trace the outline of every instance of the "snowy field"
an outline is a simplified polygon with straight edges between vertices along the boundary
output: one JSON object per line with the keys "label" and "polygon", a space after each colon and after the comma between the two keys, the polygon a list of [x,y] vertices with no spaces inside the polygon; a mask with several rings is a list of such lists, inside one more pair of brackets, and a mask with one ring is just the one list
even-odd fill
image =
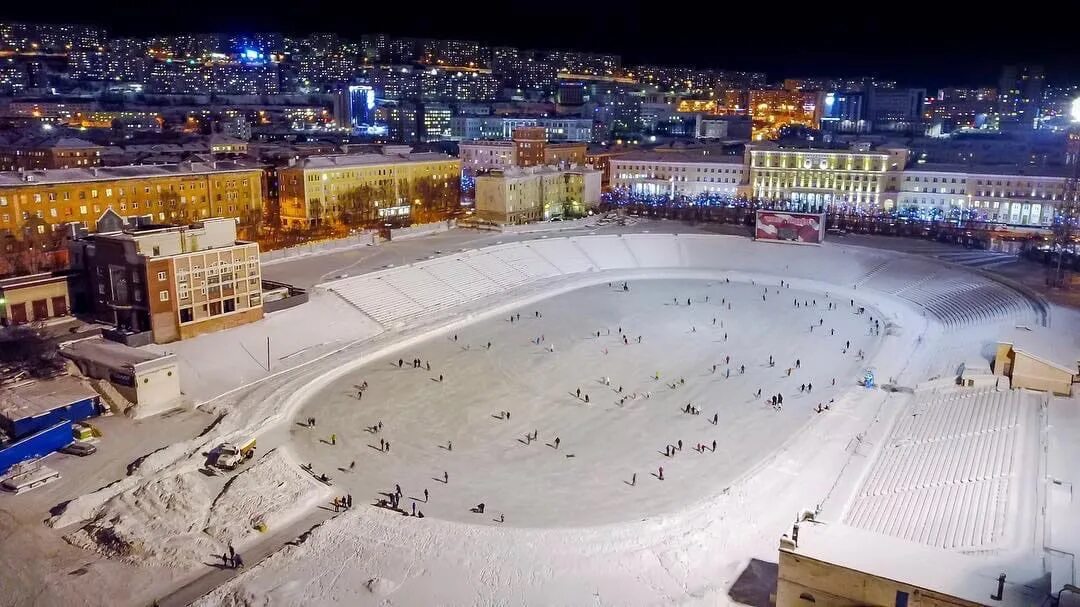
{"label": "snowy field", "polygon": [[[297,458],[332,476],[337,490],[371,505],[401,485],[401,510],[412,512],[413,503],[426,516],[471,523],[531,527],[585,526],[633,520],[675,510],[722,491],[817,414],[815,408],[856,384],[865,367],[858,352],[871,353],[880,338],[870,335],[872,309],[859,316],[847,300],[792,288],[766,287],[725,281],[648,280],[631,282],[628,293],[619,282],[588,287],[512,311],[515,321],[506,316],[484,320],[454,333],[439,336],[345,374],[310,399],[290,426]],[[780,411],[765,400],[776,393],[785,397]],[[481,502],[487,506],[484,515],[470,511]],[[304,426],[308,417],[316,418],[316,428]],[[668,444],[682,449],[667,457]],[[684,413],[688,403],[701,414]],[[361,399],[357,386],[369,383]]]}
{"label": "snowy field", "polygon": [[[297,536],[280,534],[315,511],[328,521],[205,596],[198,605],[634,605],[731,603],[728,590],[753,557],[774,563],[778,538],[805,507],[840,518],[911,393],[858,387],[864,369],[873,368],[879,381],[909,388],[930,378],[951,378],[961,363],[984,359],[1003,330],[1041,318],[1037,303],[982,276],[928,261],[844,246],[796,248],[716,236],[640,234],[543,239],[482,249],[331,283],[315,291],[311,302],[250,326],[194,341],[180,356],[193,368],[205,411],[224,417],[200,437],[165,448],[140,462],[123,480],[57,508],[49,522],[73,544],[104,554],[119,545],[119,560],[198,574],[230,542],[248,555],[257,542],[277,547]],[[211,478],[198,471],[215,445],[257,435],[262,458],[233,475]],[[333,518],[332,496],[350,494],[358,507]],[[269,333],[274,344],[272,372],[260,364],[259,348]],[[401,485],[400,511],[372,505],[395,491]],[[279,534],[267,540],[252,528],[258,518]],[[410,299],[420,312],[401,311],[386,302]],[[301,466],[332,478],[331,487],[317,482]],[[1080,326],[1054,315],[1059,332]],[[775,392],[784,396],[782,410],[765,402]],[[669,457],[664,450],[681,440],[684,448]],[[872,334],[870,317],[881,320],[880,334]],[[233,366],[216,364],[228,350]],[[414,503],[425,519],[410,517]],[[814,411],[835,398],[828,412]],[[700,415],[682,412],[689,402]]]}

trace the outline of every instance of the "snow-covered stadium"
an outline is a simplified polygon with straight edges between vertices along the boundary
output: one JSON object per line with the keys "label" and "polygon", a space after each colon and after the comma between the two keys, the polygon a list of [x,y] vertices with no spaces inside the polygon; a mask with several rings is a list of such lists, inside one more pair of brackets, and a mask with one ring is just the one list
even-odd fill
{"label": "snow-covered stadium", "polygon": [[[1080,543],[1080,508],[1072,502],[1070,462],[1080,455],[1060,434],[1080,427],[1075,400],[1017,388],[990,368],[1000,343],[1021,328],[1032,342],[1075,354],[1080,348],[1078,315],[998,277],[924,257],[838,244],[800,247],[706,234],[609,233],[567,237],[545,236],[457,252],[322,283],[308,303],[262,321],[295,338],[282,369],[264,369],[256,359],[264,334],[250,328],[199,338],[184,352],[188,392],[207,396],[202,407],[222,416],[204,434],[147,455],[122,480],[59,507],[49,522],[72,544],[141,566],[197,573],[210,556],[263,543],[263,529],[311,531],[260,558],[195,602],[200,605],[707,605],[782,600],[813,584],[774,565],[781,545],[788,554],[978,603],[1002,588],[1001,603],[1037,604],[1080,578],[1071,554]],[[258,436],[260,457],[227,480],[200,472],[215,445]],[[199,357],[210,348],[236,362],[225,367]],[[231,379],[239,387],[221,395],[213,387]],[[346,495],[356,504],[340,511],[335,500]],[[790,539],[798,518],[802,544]]]}

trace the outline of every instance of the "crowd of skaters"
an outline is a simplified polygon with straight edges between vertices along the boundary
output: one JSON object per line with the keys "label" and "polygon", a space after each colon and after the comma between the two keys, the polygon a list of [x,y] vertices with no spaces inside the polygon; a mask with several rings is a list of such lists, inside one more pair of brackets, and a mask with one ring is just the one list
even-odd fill
{"label": "crowd of skaters", "polygon": [[[651,391],[636,391],[625,394],[622,384],[613,389],[610,377],[601,379],[606,386],[622,396],[617,401],[621,406],[627,399],[651,398]],[[631,335],[618,325],[617,333],[624,346],[642,343],[643,335]],[[400,511],[401,490],[399,484],[383,505]],[[699,453],[716,453],[717,442],[714,438],[709,442],[698,442],[693,449]],[[817,299],[800,299],[796,297],[792,299],[795,309],[818,307]],[[778,392],[765,400],[777,411],[783,411],[783,394]],[[418,357],[411,360],[411,368],[431,371],[431,362]],[[665,456],[670,458],[682,451],[683,443],[681,439],[674,444],[668,445],[665,450]],[[701,415],[702,409],[688,402],[682,412],[692,415]],[[731,378],[731,355],[727,353],[724,357],[724,377]],[[534,429],[531,433],[526,433],[524,443],[529,445],[538,440],[539,431]],[[587,404],[591,402],[590,395],[579,388],[574,393],[577,398]],[[871,318],[870,335],[878,335],[880,330],[880,320]],[[685,378],[681,378],[666,385],[673,390],[686,384]],[[732,305],[726,296],[720,299],[720,309],[732,310]],[[531,340],[538,346],[546,343],[546,336],[542,332]],[[358,387],[357,399],[361,400],[369,384],[365,381]],[[424,516],[413,499],[410,515],[420,517]],[[611,336],[611,329],[605,327],[595,332],[595,337]],[[390,449],[389,441],[380,438],[380,451],[388,453]],[[560,448],[561,438],[556,435],[548,445],[556,450]],[[521,321],[521,313],[514,313],[507,318],[512,325]],[[825,318],[820,316],[816,324],[810,323],[810,332],[816,327],[824,328]],[[807,382],[800,385],[800,392],[812,393],[812,383]],[[499,411],[498,418],[509,421],[511,417],[510,410]],[[351,508],[352,501],[350,496],[341,500],[341,508]],[[719,425],[719,417],[716,412],[708,420],[714,426]],[[664,480],[663,467],[659,467],[654,475],[660,480]],[[837,309],[833,301],[825,301],[826,309],[830,311]],[[823,406],[819,403],[815,411],[819,413],[830,408],[829,403]],[[695,298],[687,297],[684,305],[691,308],[695,303]],[[745,374],[746,363],[738,362],[739,375]],[[681,307],[683,300],[674,295],[671,303]],[[471,511],[482,513],[486,507],[483,502]],[[794,365],[794,370],[801,370],[801,359],[796,358]],[[535,310],[532,317],[538,320],[543,318],[542,312]],[[629,485],[636,486],[637,474],[633,472]],[[630,286],[625,281],[620,287],[623,292],[629,292]],[[775,367],[775,358],[769,355],[768,367]],[[443,471],[443,484],[449,484],[449,474]],[[850,340],[845,340],[844,354],[851,348]],[[768,286],[762,292],[762,300],[767,302]],[[555,351],[554,344],[549,344],[545,349],[551,353]],[[424,504],[429,500],[429,492],[424,488]],[[372,427],[379,433],[382,429],[382,422]],[[314,427],[316,421],[313,417],[308,419],[308,425]],[[489,341],[483,347],[490,351],[494,344]],[[404,359],[399,357],[398,368],[404,368]],[[718,317],[712,317],[712,326],[717,327]],[[719,363],[712,365],[712,374],[717,372]],[[336,444],[336,435],[332,434],[330,444]],[[448,441],[446,451],[452,451],[452,442]],[[658,370],[653,377],[657,382],[661,375]],[[459,340],[459,336],[455,333],[452,338],[456,344]],[[350,472],[355,466],[355,460],[348,465]],[[790,288],[790,284],[781,281],[780,286]],[[729,337],[726,331],[722,336],[725,343]],[[710,303],[710,296],[704,296],[704,303]],[[829,328],[831,336],[835,336],[835,328]],[[755,396],[760,397],[762,391],[759,387]],[[792,367],[786,371],[789,378],[792,373]],[[505,515],[500,515],[499,522],[505,521]],[[721,319],[718,327],[725,328],[724,323]],[[437,381],[442,382],[444,378],[440,373]],[[859,308],[857,313],[863,314],[865,309]],[[466,344],[463,349],[470,350],[470,345]],[[692,325],[692,332],[696,332],[696,325]],[[850,305],[854,308],[855,302],[851,299]],[[835,387],[835,377],[831,383]],[[773,289],[778,294],[780,289]],[[860,349],[859,358],[863,357]]]}

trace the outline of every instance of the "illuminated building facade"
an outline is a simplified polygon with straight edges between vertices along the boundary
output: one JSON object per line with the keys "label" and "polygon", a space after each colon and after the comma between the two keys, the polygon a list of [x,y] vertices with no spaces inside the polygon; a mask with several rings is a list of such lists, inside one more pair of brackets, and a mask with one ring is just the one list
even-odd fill
{"label": "illuminated building facade", "polygon": [[[1066,195],[1066,181],[1071,169],[1064,167],[1028,167],[1001,165],[945,165],[923,164],[904,171],[898,196],[898,207],[902,210],[915,210],[923,214],[969,217],[1026,226],[1047,226],[1053,223],[1055,211]],[[1074,191],[1073,202],[1078,198]]]}
{"label": "illuminated building facade", "polygon": [[510,168],[494,170],[476,177],[476,191],[475,202],[476,214],[479,218],[500,223],[517,224],[567,215],[579,216],[599,204],[601,191],[601,176],[599,171],[589,168],[562,169],[549,166],[534,166],[526,168]]}
{"label": "illuminated building facade", "polygon": [[974,88],[974,89],[950,87],[939,90],[937,96],[928,99],[924,109],[924,118],[929,129],[933,129],[933,134],[943,134],[959,129],[997,128],[998,117],[995,112],[998,99],[997,90],[991,87]]}
{"label": "illuminated building facade", "polygon": [[459,142],[459,154],[462,164],[462,169],[471,172],[476,172],[493,169],[547,165],[580,166],[586,164],[587,146],[584,142],[560,142],[546,140],[544,127],[520,127],[514,130],[513,140],[473,140]]}
{"label": "illuminated building facade", "polygon": [[422,219],[424,214],[430,212],[441,213],[455,208],[459,203],[460,160],[433,153],[400,155],[369,154],[338,156],[312,156],[278,170],[282,226],[300,228],[328,222],[362,223],[398,216],[411,216]]}
{"label": "illuminated building facade", "polygon": [[611,186],[635,194],[649,196],[694,196],[707,194],[734,198],[744,193],[747,171],[742,157],[710,153],[706,150],[689,151],[632,151],[610,159]]}
{"label": "illuminated building facade", "polygon": [[235,218],[245,225],[253,224],[262,213],[264,202],[264,173],[261,167],[253,167],[234,162],[220,161],[211,163],[187,162],[170,165],[146,165],[38,170],[0,173],[0,230],[21,237],[29,225],[41,233],[68,223],[80,223],[92,230],[98,218],[109,209],[122,217],[146,217],[157,223],[184,223],[215,217]]}
{"label": "illuminated building facade", "polygon": [[895,206],[899,175],[906,165],[909,152],[903,148],[886,148],[876,151],[862,150],[800,149],[785,148],[769,143],[747,145],[750,192],[753,197],[762,200],[792,202],[810,209],[845,207],[861,209],[879,208],[890,209]]}

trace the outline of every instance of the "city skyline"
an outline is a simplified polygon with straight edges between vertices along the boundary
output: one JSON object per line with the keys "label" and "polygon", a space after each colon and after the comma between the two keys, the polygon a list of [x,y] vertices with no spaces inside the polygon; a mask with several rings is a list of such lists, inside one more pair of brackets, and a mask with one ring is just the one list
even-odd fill
{"label": "city skyline", "polygon": [[1050,82],[1063,85],[1080,78],[1080,43],[1068,34],[1064,21],[1046,20],[1028,28],[995,35],[1002,27],[995,15],[971,14],[954,7],[935,8],[934,22],[947,27],[947,31],[914,22],[911,26],[896,25],[892,20],[865,14],[828,16],[798,30],[785,30],[783,22],[769,28],[745,26],[761,21],[751,8],[733,7],[718,11],[699,11],[692,23],[716,23],[716,27],[698,34],[678,24],[663,28],[641,10],[617,9],[610,3],[594,4],[560,23],[556,31],[539,25],[519,26],[537,18],[537,11],[517,5],[493,11],[425,13],[403,21],[393,7],[368,7],[355,19],[326,21],[325,15],[341,9],[317,0],[300,8],[276,7],[271,11],[250,12],[249,7],[216,7],[212,17],[201,13],[172,13],[161,5],[121,2],[107,14],[86,15],[81,11],[54,10],[47,14],[28,6],[6,6],[0,9],[0,20],[79,23],[107,28],[111,37],[143,37],[193,32],[249,33],[276,32],[301,36],[316,32],[332,32],[349,39],[377,32],[399,37],[473,40],[487,45],[619,54],[625,64],[682,65],[701,68],[765,71],[773,81],[787,77],[870,76],[928,88],[995,83],[1002,63],[1034,63],[1046,66]]}

